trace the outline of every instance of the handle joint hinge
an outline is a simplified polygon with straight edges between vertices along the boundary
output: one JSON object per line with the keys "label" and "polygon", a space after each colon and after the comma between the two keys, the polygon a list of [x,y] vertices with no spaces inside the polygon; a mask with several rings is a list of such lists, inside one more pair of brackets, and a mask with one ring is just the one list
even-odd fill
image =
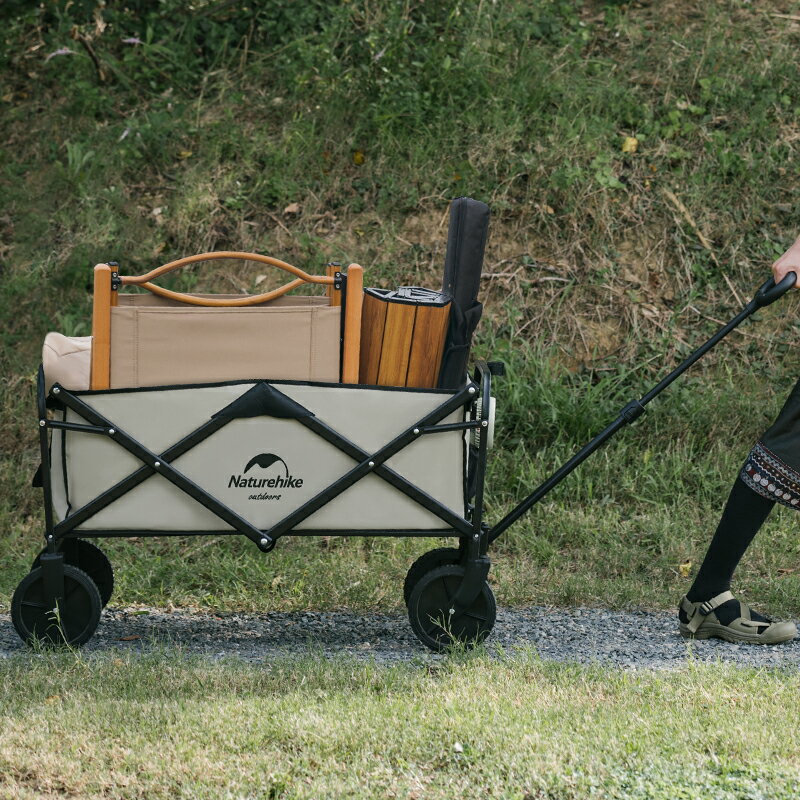
{"label": "handle joint hinge", "polygon": [[633,422],[645,413],[645,407],[637,400],[633,400],[624,407],[620,413],[627,423],[631,423]]}
{"label": "handle joint hinge", "polygon": [[122,281],[118,269],[119,264],[115,261],[106,262],[109,267],[112,267],[111,280],[111,287],[112,291],[118,291],[122,285]]}

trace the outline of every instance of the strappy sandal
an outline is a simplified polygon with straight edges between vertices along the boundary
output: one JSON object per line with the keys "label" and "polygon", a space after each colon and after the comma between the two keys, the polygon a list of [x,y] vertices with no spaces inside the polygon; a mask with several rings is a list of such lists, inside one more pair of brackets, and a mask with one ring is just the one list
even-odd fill
{"label": "strappy sandal", "polygon": [[740,609],[739,616],[727,624],[723,624],[716,615],[715,609],[735,598],[729,590],[706,601],[694,603],[683,597],[680,604],[680,610],[685,613],[686,622],[682,621],[684,616],[680,614],[679,631],[684,638],[706,639],[716,637],[731,642],[743,642],[757,644],[776,644],[796,638],[797,628],[793,622],[774,622],[764,617],[754,619],[749,606],[739,600]]}

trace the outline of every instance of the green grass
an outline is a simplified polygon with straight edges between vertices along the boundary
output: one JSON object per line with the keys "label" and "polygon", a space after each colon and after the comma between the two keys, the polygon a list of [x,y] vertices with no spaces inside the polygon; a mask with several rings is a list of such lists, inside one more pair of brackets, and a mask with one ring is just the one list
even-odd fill
{"label": "green grass", "polygon": [[[494,212],[482,293],[486,311],[474,352],[507,361],[510,375],[498,384],[499,428],[489,479],[488,518],[495,520],[729,316],[767,275],[769,262],[795,236],[799,168],[793,156],[800,116],[795,23],[776,14],[797,14],[798,3],[618,4],[554,0],[538,3],[302,3],[302,7],[201,1],[188,16],[177,0],[130,0],[101,7],[84,2],[4,3],[0,71],[0,605],[4,606],[42,540],[41,494],[28,485],[37,463],[33,381],[45,332],[88,333],[91,264],[114,257],[131,273],[204,249],[255,249],[314,269],[332,258],[363,263],[369,285],[438,285],[444,255],[447,202],[461,193],[487,200]],[[796,297],[758,315],[652,406],[653,413],[619,436],[497,543],[492,579],[500,602],[672,607],[699,562],[736,470],[751,444],[775,414],[795,377]],[[109,542],[119,581],[114,601],[257,609],[396,607],[404,571],[427,542],[284,541],[266,558],[241,541]],[[798,614],[796,517],[779,509],[755,543],[738,574],[737,591],[776,614]],[[179,288],[254,290],[257,271],[238,264],[217,272],[203,268],[174,280]],[[626,136],[638,139],[637,152],[621,152]],[[76,35],[90,43],[97,66]]]}
{"label": "green grass", "polygon": [[68,655],[13,658],[0,663],[0,794],[7,798],[73,797],[92,798],[334,798],[345,797],[558,799],[597,797],[631,800],[793,798],[800,788],[799,735],[795,724],[800,680],[796,671],[781,672],[696,664],[680,672],[626,672],[543,663],[525,653],[497,661],[480,655],[451,659],[435,665],[383,667],[347,660],[277,661],[257,667],[161,655],[90,658]]}

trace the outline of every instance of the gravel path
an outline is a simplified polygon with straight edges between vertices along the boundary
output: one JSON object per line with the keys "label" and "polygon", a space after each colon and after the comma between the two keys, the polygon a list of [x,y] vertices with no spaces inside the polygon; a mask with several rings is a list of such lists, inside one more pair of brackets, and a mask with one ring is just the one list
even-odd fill
{"label": "gravel path", "polygon": [[[84,648],[85,652],[144,651],[157,647],[174,646],[185,652],[216,658],[234,656],[253,663],[280,656],[315,652],[327,655],[348,654],[385,663],[439,659],[417,642],[403,613],[303,612],[259,614],[230,613],[206,614],[179,610],[107,608],[96,634]],[[771,647],[732,644],[713,639],[689,643],[678,635],[675,615],[664,612],[623,612],[589,608],[553,609],[534,607],[526,609],[498,609],[497,623],[487,645],[510,651],[522,647],[536,651],[543,659],[587,663],[597,662],[631,668],[666,668],[684,665],[688,660],[733,662],[758,666],[800,665],[800,640]],[[7,614],[0,614],[0,659],[25,650]]]}

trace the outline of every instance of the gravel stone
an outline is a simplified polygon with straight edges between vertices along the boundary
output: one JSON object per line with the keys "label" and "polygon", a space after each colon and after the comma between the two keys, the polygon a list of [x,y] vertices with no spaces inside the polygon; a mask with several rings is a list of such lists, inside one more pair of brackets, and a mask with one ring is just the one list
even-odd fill
{"label": "gravel stone", "polygon": [[[89,653],[125,651],[145,652],[166,647],[215,659],[233,657],[249,662],[260,662],[282,656],[323,655],[329,657],[344,654],[381,663],[433,661],[442,657],[424,648],[413,635],[405,613],[358,613],[346,611],[268,613],[203,613],[181,610],[112,607],[105,609],[96,634],[83,649]],[[486,643],[489,652],[511,654],[522,648],[546,660],[620,666],[629,669],[657,669],[681,667],[689,661],[734,663],[754,666],[787,667],[800,665],[800,638],[777,646],[734,644],[715,639],[690,642],[678,635],[676,615],[668,612],[616,611],[594,608],[499,608],[496,626]],[[0,614],[0,659],[26,650],[13,628],[8,614]]]}

